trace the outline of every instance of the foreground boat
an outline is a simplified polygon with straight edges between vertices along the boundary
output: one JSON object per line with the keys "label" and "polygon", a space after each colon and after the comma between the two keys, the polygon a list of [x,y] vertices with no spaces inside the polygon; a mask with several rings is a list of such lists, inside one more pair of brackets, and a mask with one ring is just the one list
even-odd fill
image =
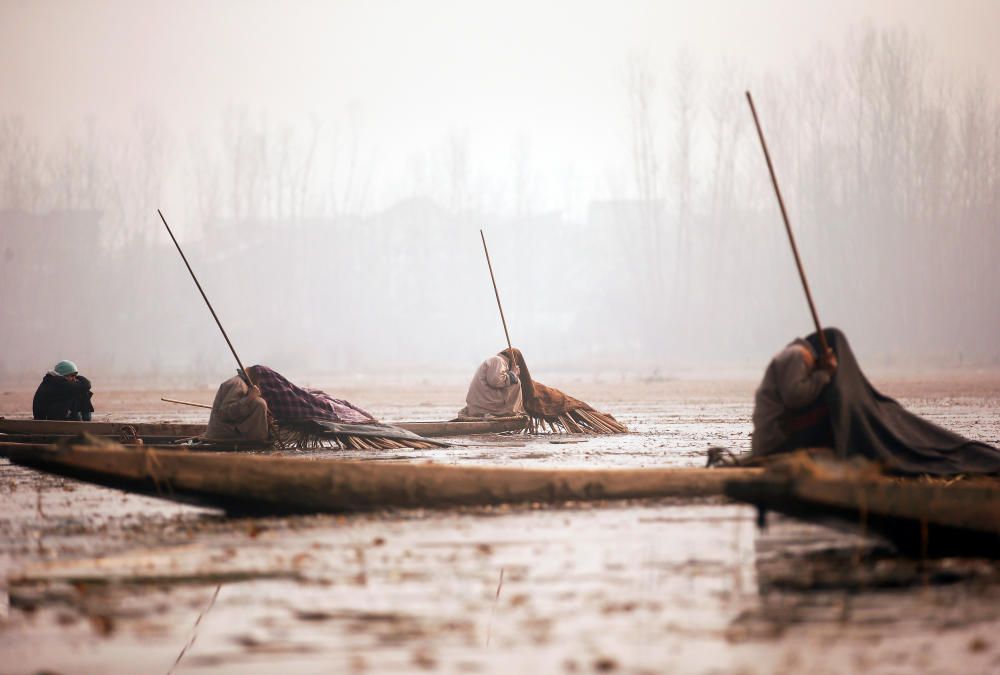
{"label": "foreground boat", "polygon": [[[91,422],[0,419],[0,434],[19,437],[6,440],[24,440],[30,442],[43,442],[78,436],[84,433],[94,436],[115,439],[127,438],[132,433],[147,444],[166,443],[181,439],[196,437],[205,433],[207,424],[152,422]],[[492,434],[524,431],[528,418],[521,416],[479,420],[408,422],[392,423],[397,427],[426,438]]]}
{"label": "foreground boat", "polygon": [[231,512],[280,513],[342,512],[395,507],[439,507],[530,502],[555,502],[667,497],[692,497],[720,495],[725,481],[738,476],[750,477],[759,473],[759,469],[533,469],[355,461],[269,455],[241,455],[107,444],[66,446],[21,444],[6,447],[8,458],[17,464],[124,490],[222,508]]}
{"label": "foreground boat", "polygon": [[902,478],[883,474],[872,464],[839,462],[819,456],[801,453],[785,458],[755,477],[735,476],[725,484],[724,494],[734,499],[756,505],[763,514],[771,510],[793,517],[849,529],[875,532],[889,539],[901,552],[918,557],[964,555],[1000,558],[1000,480],[986,477],[949,479],[933,478]]}

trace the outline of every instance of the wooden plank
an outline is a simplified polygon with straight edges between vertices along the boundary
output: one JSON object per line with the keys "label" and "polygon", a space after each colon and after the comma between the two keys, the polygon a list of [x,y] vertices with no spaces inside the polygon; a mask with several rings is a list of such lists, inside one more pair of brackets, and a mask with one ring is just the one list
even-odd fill
{"label": "wooden plank", "polygon": [[904,552],[918,556],[970,555],[1000,557],[1000,481],[984,478],[946,482],[942,480],[907,479],[858,475],[829,477],[783,475],[779,472],[770,472],[754,478],[735,477],[725,485],[724,492],[729,497],[794,517],[856,530],[876,532],[891,540]]}
{"label": "wooden plank", "polygon": [[791,489],[799,499],[807,499],[830,506],[854,508],[865,512],[959,528],[1000,534],[1000,485],[961,481],[951,483],[885,479],[860,481],[805,479],[796,482]]}
{"label": "wooden plank", "polygon": [[[117,438],[123,426],[132,426],[141,438],[158,439],[186,438],[202,435],[207,428],[207,424],[187,424],[160,422],[91,422],[0,419],[0,433],[28,435],[53,438],[79,435],[85,432],[96,436]],[[526,423],[526,417],[507,417],[487,420],[459,421],[400,422],[391,424],[424,437],[439,437],[503,433],[524,430]]]}
{"label": "wooden plank", "polygon": [[520,502],[555,502],[670,497],[696,497],[720,495],[726,480],[757,475],[760,469],[541,469],[390,463],[202,452],[135,446],[74,446],[70,448],[25,445],[8,449],[8,456],[15,463],[172,499],[196,498],[227,509],[272,512],[339,512],[394,507],[442,507],[464,505],[487,505]]}
{"label": "wooden plank", "polygon": [[469,435],[492,434],[521,431],[525,429],[527,422],[527,418],[522,416],[483,420],[427,422],[400,422],[391,424],[425,437],[436,437]]}
{"label": "wooden plank", "polygon": [[95,422],[0,419],[0,433],[48,436],[73,436],[87,433],[97,436],[112,436],[117,437],[123,427],[131,425],[142,438],[155,436],[168,438],[192,437],[204,433],[207,424],[187,424],[163,422]]}
{"label": "wooden plank", "polygon": [[852,511],[858,514],[879,515],[946,526],[1000,534],[1000,484],[987,484],[983,482],[929,483],[918,479],[834,480],[810,478],[780,479],[765,476],[753,481],[742,482],[734,480],[726,492],[750,502],[757,487],[762,494],[783,495],[787,500]]}

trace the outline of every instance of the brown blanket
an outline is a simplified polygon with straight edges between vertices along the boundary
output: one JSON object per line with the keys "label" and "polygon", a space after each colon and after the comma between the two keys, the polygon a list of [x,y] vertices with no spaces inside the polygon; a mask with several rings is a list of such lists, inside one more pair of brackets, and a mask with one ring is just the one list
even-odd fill
{"label": "brown blanket", "polygon": [[[513,352],[514,360],[520,371],[519,378],[522,390],[523,404],[526,412],[536,426],[542,428],[547,424],[553,431],[555,426],[572,433],[626,433],[628,429],[611,415],[597,411],[588,404],[557,389],[540,383],[533,379],[522,353],[514,347]],[[510,358],[511,350],[505,349],[498,354]]]}

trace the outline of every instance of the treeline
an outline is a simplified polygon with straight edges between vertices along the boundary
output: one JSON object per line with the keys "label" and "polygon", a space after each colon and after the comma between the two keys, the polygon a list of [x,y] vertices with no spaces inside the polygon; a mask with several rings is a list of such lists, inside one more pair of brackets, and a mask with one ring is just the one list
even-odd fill
{"label": "treeline", "polygon": [[[994,300],[1000,289],[1000,106],[996,95],[977,74],[936,72],[926,45],[904,32],[869,29],[850,38],[839,52],[821,46],[792,73],[750,78],[736,65],[707,73],[683,53],[670,68],[660,69],[639,56],[630,60],[627,80],[632,128],[633,189],[643,203],[641,237],[627,248],[644,252],[642,285],[666,295],[660,333],[688,332],[675,346],[685,351],[701,343],[731,354],[779,337],[769,326],[806,331],[809,325],[760,148],[742,90],[750,83],[824,321],[838,323],[884,362],[916,360],[996,362],[999,352],[992,337],[1000,326]],[[720,305],[716,325],[684,319]]]}
{"label": "treeline", "polygon": [[234,110],[221,122],[217,142],[174,138],[155,114],[137,114],[123,140],[111,143],[90,120],[63,142],[45,147],[23,121],[0,119],[0,223],[4,229],[2,315],[7,338],[0,369],[9,374],[38,370],[37,364],[82,353],[117,373],[216,372],[228,368],[228,356],[154,215],[167,196],[186,206],[173,223],[248,360],[269,361],[278,369],[331,372],[461,369],[503,345],[476,232],[486,224],[515,341],[546,367],[599,371],[671,372],[708,365],[753,365],[810,324],[743,92],[752,88],[823,320],[846,330],[865,359],[877,365],[997,363],[1000,221],[1000,109],[995,92],[973,74],[937,72],[926,46],[905,32],[873,30],[858,33],[838,48],[820,47],[793,72],[764,76],[742,72],[738,64],[706,65],[683,53],[666,65],[633,55],[623,67],[622,125],[628,139],[604,189],[568,191],[563,213],[544,208],[527,142],[516,145],[508,174],[490,181],[476,172],[468,137],[455,133],[431,157],[415,158],[407,185],[380,183],[361,121],[351,116],[336,129],[315,122],[279,128]]}

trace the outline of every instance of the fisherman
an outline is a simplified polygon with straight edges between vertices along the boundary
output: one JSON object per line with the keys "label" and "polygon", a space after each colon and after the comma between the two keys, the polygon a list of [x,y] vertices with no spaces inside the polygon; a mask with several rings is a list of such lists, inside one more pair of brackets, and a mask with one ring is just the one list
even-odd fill
{"label": "fisherman", "polygon": [[513,363],[509,351],[504,351],[485,360],[478,368],[469,387],[466,399],[467,406],[458,412],[459,417],[503,417],[523,415],[524,411],[521,383],[519,379],[520,369],[517,364]]}
{"label": "fisherman", "polygon": [[261,443],[266,443],[271,440],[268,407],[257,386],[249,384],[242,370],[238,370],[237,375],[223,382],[218,390],[213,403],[208,425],[204,438],[210,441],[239,441]]}
{"label": "fisherman", "polygon": [[759,456],[811,447],[831,447],[833,443],[828,407],[822,399],[822,395],[830,383],[837,366],[837,357],[833,350],[828,347],[825,359],[818,358],[818,351],[807,339],[797,338],[774,356],[766,369],[763,380],[756,391],[753,418],[752,452]]}
{"label": "fisherman", "polygon": [[79,374],[77,367],[72,361],[62,360],[44,376],[33,398],[33,416],[35,420],[67,420],[90,421],[94,410],[91,400],[92,396],[91,383],[87,378]]}
{"label": "fisherman", "polygon": [[[1000,450],[986,443],[970,439],[943,428],[906,410],[898,402],[875,389],[861,370],[846,336],[836,328],[825,328],[822,341],[817,332],[794,342],[775,357],[768,369],[755,400],[753,450],[757,455],[811,447],[832,447],[835,455],[842,459],[860,457],[876,463],[889,472],[898,474],[948,476],[978,474],[1000,474]],[[816,362],[823,342],[831,349],[821,364]]]}

